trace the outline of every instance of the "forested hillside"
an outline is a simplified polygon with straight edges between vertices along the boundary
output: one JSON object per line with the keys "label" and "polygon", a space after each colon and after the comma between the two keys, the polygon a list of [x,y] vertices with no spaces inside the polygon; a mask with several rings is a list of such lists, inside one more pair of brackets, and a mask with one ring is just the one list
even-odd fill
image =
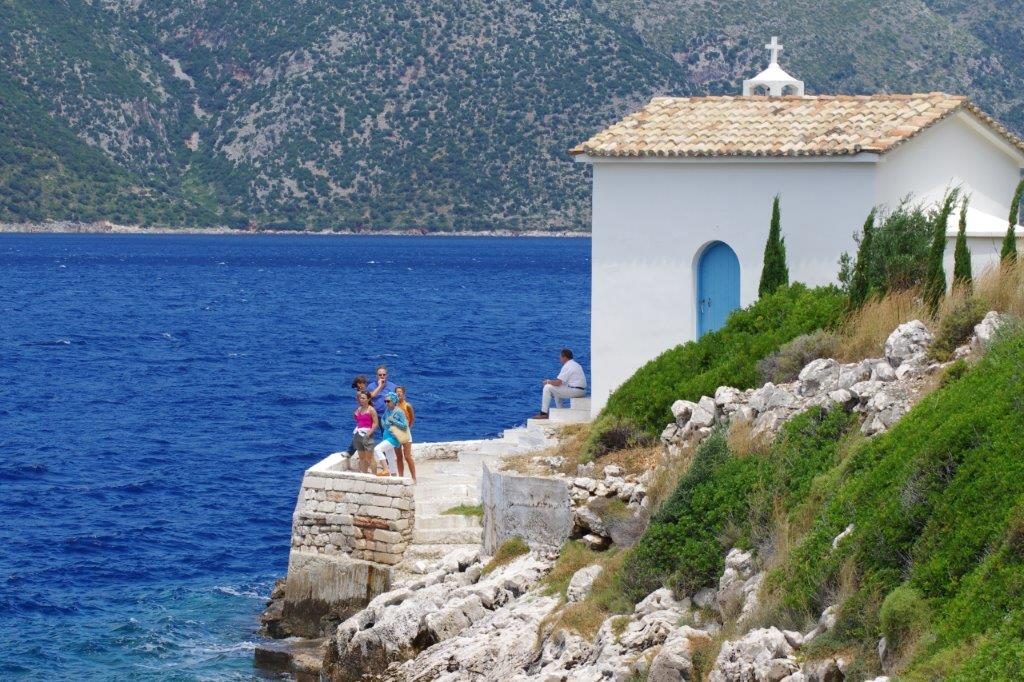
{"label": "forested hillside", "polygon": [[656,94],[737,93],[740,82],[764,65],[763,42],[774,33],[786,44],[782,62],[815,93],[929,90],[964,91],[1019,132],[1024,128],[1024,50],[1020,42],[1024,19],[993,0],[971,3],[954,0],[818,3],[596,1],[363,3],[212,0],[196,4],[167,0],[58,0],[46,3],[8,0],[0,5],[0,221],[107,220],[123,223],[365,229],[587,229],[589,222],[588,170],[568,158],[567,148]]}

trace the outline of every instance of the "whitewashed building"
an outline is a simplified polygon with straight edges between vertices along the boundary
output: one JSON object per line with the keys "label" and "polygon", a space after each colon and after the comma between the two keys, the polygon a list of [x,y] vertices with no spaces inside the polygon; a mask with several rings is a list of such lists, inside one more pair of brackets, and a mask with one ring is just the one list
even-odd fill
{"label": "whitewashed building", "polygon": [[[611,392],[639,367],[662,352],[721,325],[730,311],[756,300],[773,197],[779,196],[791,280],[816,285],[835,281],[840,253],[856,251],[853,236],[874,206],[893,208],[908,195],[916,202],[935,202],[954,186],[971,196],[967,228],[976,272],[998,257],[1012,194],[1024,167],[1024,143],[962,96],[941,93],[856,96],[805,96],[803,83],[788,75],[777,63],[778,45],[773,37],[771,66],[744,84],[744,96],[658,98],[570,150],[576,160],[593,166],[591,384],[593,414],[601,409]],[[956,219],[950,222],[949,272]]]}

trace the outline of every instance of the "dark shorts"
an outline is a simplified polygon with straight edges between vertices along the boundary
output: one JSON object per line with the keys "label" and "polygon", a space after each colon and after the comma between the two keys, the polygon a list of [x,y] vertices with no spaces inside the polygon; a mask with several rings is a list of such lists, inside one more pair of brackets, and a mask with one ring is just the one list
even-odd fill
{"label": "dark shorts", "polygon": [[357,433],[353,435],[353,445],[356,450],[371,450],[374,448],[375,442],[372,434],[364,436]]}

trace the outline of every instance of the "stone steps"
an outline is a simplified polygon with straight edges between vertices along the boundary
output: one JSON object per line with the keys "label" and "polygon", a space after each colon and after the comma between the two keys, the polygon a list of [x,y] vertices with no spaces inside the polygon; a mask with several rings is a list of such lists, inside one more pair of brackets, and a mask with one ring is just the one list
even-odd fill
{"label": "stone steps", "polygon": [[417,527],[413,532],[412,545],[470,544],[477,546],[481,543],[483,534],[483,527],[475,527],[457,528],[425,529]]}
{"label": "stone steps", "polygon": [[564,408],[551,408],[549,411],[549,422],[559,424],[577,424],[588,423],[590,420],[590,413],[589,409]]}
{"label": "stone steps", "polygon": [[481,521],[480,517],[451,514],[447,515],[433,515],[417,517],[416,528],[426,530],[448,529],[481,528]]}
{"label": "stone steps", "polygon": [[425,459],[418,463],[419,482],[415,490],[415,525],[410,545],[406,550],[401,570],[410,571],[415,562],[434,561],[458,549],[479,548],[483,536],[482,519],[478,517],[443,514],[447,510],[459,505],[479,505],[479,485],[483,463],[495,468],[503,457],[543,451],[555,445],[560,427],[565,424],[589,421],[589,398],[573,399],[571,408],[563,408],[555,419],[527,421],[526,425],[504,430],[499,438],[422,445],[424,452],[443,453],[448,459]]}

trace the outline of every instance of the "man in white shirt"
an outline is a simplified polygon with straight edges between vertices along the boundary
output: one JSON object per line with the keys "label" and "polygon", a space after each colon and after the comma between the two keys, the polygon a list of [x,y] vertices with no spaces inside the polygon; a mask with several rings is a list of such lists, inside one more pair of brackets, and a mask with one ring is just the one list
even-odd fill
{"label": "man in white shirt", "polygon": [[556,379],[543,379],[541,410],[534,418],[541,419],[548,419],[548,411],[550,403],[553,399],[557,408],[563,399],[585,396],[587,386],[585,374],[580,364],[574,360],[572,351],[567,348],[563,348],[560,353],[560,360],[562,367]]}

